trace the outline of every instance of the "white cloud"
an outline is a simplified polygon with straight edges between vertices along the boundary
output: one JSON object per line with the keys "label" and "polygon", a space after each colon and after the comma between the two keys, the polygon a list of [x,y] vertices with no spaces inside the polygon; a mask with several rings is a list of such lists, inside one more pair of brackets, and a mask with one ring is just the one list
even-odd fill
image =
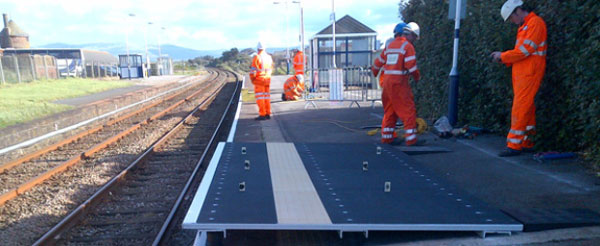
{"label": "white cloud", "polygon": [[[0,0],[0,4],[25,31],[30,33],[33,46],[58,42],[75,44],[96,42],[113,43],[125,42],[125,33],[129,31],[129,42],[136,45],[144,42],[144,31],[148,30],[147,39],[149,44],[155,43],[160,33],[162,43],[174,44],[196,49],[221,49],[254,47],[259,39],[265,40],[272,47],[285,47],[287,38],[290,47],[298,45],[299,25],[299,4],[288,2],[289,36],[285,30],[285,4],[274,5],[272,0],[225,0],[213,1],[179,0],[172,1],[154,0]],[[336,0],[335,4],[337,19],[349,14],[382,34],[387,35],[398,21],[398,2],[386,0]],[[330,24],[331,1],[323,0],[303,0],[306,44],[311,36]],[[134,18],[128,17],[129,13],[135,14]],[[161,31],[159,27],[165,27],[166,31]],[[149,20],[155,24],[148,25]]]}

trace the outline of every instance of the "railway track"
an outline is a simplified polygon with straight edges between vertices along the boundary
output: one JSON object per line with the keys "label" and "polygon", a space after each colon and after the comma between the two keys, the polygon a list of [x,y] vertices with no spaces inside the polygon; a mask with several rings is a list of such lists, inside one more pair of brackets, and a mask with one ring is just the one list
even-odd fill
{"label": "railway track", "polygon": [[[172,104],[180,98],[174,97],[170,106],[164,106],[159,110],[154,110],[152,117],[131,117],[124,121],[130,124],[114,123],[115,129],[142,129],[132,132],[140,132],[135,136],[127,136],[129,143],[109,144],[95,142],[74,150],[65,145],[56,150],[67,150],[80,158],[81,165],[76,165],[68,171],[46,181],[40,187],[32,188],[34,193],[55,190],[61,193],[62,186],[89,186],[86,182],[80,183],[71,181],[61,182],[54,179],[74,179],[89,170],[89,175],[102,177],[104,181],[111,180],[99,190],[97,185],[92,197],[84,202],[53,229],[44,234],[38,227],[38,237],[45,234],[37,243],[43,245],[56,241],[60,244],[88,244],[93,237],[98,242],[118,242],[109,235],[118,236],[118,233],[111,233],[110,226],[126,234],[124,229],[131,228],[128,243],[122,242],[121,245],[147,245],[148,235],[141,236],[142,241],[136,240],[142,232],[155,233],[157,224],[161,235],[165,232],[167,227],[162,216],[169,215],[175,201],[179,200],[178,191],[187,186],[185,180],[196,168],[196,163],[203,155],[207,140],[217,124],[210,120],[223,113],[211,113],[216,115],[204,115],[203,110],[223,88],[236,87],[226,82],[237,79],[234,74],[214,71],[214,76],[200,86],[199,92],[192,94],[201,95],[196,99],[188,93],[183,102]],[[4,206],[0,205],[0,217],[7,210],[12,210],[20,205],[20,201],[12,201]],[[82,149],[92,149],[102,145],[105,149],[96,157],[93,153],[88,157]],[[108,160],[122,163],[103,173],[103,165]],[[147,137],[159,140],[152,144],[135,146],[137,142]],[[27,194],[17,200],[24,200],[22,207],[34,206],[35,201],[27,201],[31,198]],[[107,205],[98,206],[98,211],[90,209],[103,198],[112,202]],[[67,233],[63,231],[82,219],[82,226],[77,226]],[[84,201],[82,197],[86,192],[81,192],[77,198],[69,197],[69,199]],[[165,124],[171,128],[176,125],[177,130],[170,130],[165,134]],[[114,160],[126,155],[130,161]],[[8,226],[4,222],[0,219],[0,230]],[[54,151],[40,156],[57,156]],[[125,169],[117,176],[113,169]],[[131,149],[137,149],[136,155],[131,155]],[[49,204],[49,199],[42,199],[42,203]],[[62,218],[66,213],[65,208],[57,209],[63,212]],[[144,157],[136,157],[144,151]],[[11,173],[9,169],[0,175]],[[186,116],[192,108],[194,113]],[[89,212],[95,213],[91,216],[85,216]],[[167,109],[173,110],[167,115]],[[45,231],[52,226],[47,225]],[[100,132],[110,132],[104,129]],[[117,140],[122,138],[112,136]],[[59,220],[55,218],[54,225]],[[119,184],[124,186],[112,187]],[[136,167],[143,164],[143,168]],[[71,210],[74,206],[70,202]],[[130,150],[121,150],[128,147]],[[143,227],[129,226],[138,225]]]}
{"label": "railway track", "polygon": [[[84,159],[92,157],[95,153],[110,145],[144,125],[162,116],[172,110],[174,105],[178,105],[194,97],[207,86],[205,82],[191,87],[197,92],[191,94],[185,90],[180,91],[163,99],[110,121],[105,124],[86,131],[41,150],[0,166],[0,205],[14,198],[71,166]],[[213,71],[207,80],[211,81],[216,78],[217,72]]]}

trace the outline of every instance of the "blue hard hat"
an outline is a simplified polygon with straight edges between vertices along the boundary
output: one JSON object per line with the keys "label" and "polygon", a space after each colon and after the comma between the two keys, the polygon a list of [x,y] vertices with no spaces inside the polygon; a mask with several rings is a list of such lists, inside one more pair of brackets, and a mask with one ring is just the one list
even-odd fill
{"label": "blue hard hat", "polygon": [[403,32],[404,26],[405,28],[407,24],[403,22],[401,22],[397,24],[394,29],[394,34],[401,33]]}

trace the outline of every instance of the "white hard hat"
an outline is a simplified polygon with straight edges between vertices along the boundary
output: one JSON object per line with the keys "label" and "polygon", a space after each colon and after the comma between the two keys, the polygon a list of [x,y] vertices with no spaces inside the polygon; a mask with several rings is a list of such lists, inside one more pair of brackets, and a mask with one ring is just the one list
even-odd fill
{"label": "white hard hat", "polygon": [[505,22],[506,22],[515,9],[516,8],[523,5],[523,1],[521,0],[507,0],[503,5],[501,9],[501,14]]}
{"label": "white hard hat", "polygon": [[296,75],[295,75],[297,79],[299,82],[303,82],[304,79],[302,74],[298,74]]}
{"label": "white hard hat", "polygon": [[257,45],[257,50],[262,50],[266,49],[266,45],[263,45],[263,42],[259,41]]}
{"label": "white hard hat", "polygon": [[404,33],[414,33],[417,37],[418,40],[420,37],[420,29],[418,24],[414,22],[411,22],[407,24],[405,28],[404,26]]}

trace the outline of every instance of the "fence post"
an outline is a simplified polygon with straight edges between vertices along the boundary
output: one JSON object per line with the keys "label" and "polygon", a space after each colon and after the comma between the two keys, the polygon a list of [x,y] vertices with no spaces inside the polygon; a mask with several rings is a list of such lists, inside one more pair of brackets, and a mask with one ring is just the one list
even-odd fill
{"label": "fence post", "polygon": [[98,79],[99,78],[102,77],[100,67],[100,65],[97,61],[96,66],[98,76],[97,74]]}
{"label": "fence post", "polygon": [[3,69],[1,55],[0,57],[0,71],[1,81],[4,86],[5,83],[5,79]]}
{"label": "fence post", "polygon": [[44,67],[45,71],[46,80],[50,79],[49,78],[48,71],[47,61],[46,60],[47,56],[42,56],[43,60]]}
{"label": "fence post", "polygon": [[32,73],[32,76],[33,80],[37,80],[37,73],[36,68],[37,70],[37,63],[36,65],[34,59],[32,55],[29,55],[29,60]]}
{"label": "fence post", "polygon": [[52,55],[54,63],[56,72],[56,76],[58,80],[59,79],[61,78],[59,68],[57,61],[57,58],[53,56]]}
{"label": "fence post", "polygon": [[18,83],[21,83],[21,78],[20,71],[18,63],[18,59],[16,55],[13,56],[13,57],[16,70],[17,77],[18,81]]}

